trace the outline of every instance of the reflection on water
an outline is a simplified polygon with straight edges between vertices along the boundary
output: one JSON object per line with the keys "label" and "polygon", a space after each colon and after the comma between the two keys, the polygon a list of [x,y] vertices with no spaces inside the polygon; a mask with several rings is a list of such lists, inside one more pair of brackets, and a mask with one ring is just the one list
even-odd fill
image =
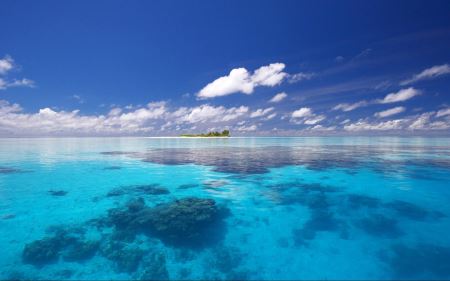
{"label": "reflection on water", "polygon": [[4,253],[0,258],[0,279],[72,279],[76,280],[139,279],[146,280],[185,279],[268,279],[450,279],[450,217],[450,149],[448,139],[354,138],[256,138],[196,139],[95,138],[91,139],[0,139],[0,229],[4,235],[0,236],[0,244]]}

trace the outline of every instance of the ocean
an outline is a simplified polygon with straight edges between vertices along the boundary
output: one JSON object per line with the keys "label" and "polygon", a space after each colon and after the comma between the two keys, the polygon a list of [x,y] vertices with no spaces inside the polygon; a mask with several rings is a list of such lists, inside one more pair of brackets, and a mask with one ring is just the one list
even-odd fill
{"label": "ocean", "polygon": [[132,279],[179,280],[208,279],[227,280],[358,279],[450,279],[450,138],[356,137],[254,138],[232,138],[62,138],[0,139],[0,279],[91,280]]}

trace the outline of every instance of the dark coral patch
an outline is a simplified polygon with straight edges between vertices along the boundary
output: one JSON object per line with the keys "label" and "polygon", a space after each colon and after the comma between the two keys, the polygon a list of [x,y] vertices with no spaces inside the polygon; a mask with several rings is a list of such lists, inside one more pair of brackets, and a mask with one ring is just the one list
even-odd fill
{"label": "dark coral patch", "polygon": [[96,253],[99,243],[98,241],[88,241],[84,240],[84,232],[77,228],[64,229],[63,227],[57,226],[47,230],[51,235],[42,239],[34,241],[25,245],[22,255],[22,259],[24,263],[35,265],[40,267],[57,261],[61,255],[62,255],[65,260],[70,261],[75,261],[80,262],[90,258]]}
{"label": "dark coral patch", "polygon": [[119,170],[123,168],[120,166],[107,166],[109,167],[105,167],[104,170]]}
{"label": "dark coral patch", "polygon": [[130,245],[126,243],[109,240],[101,246],[100,252],[103,256],[112,261],[117,272],[121,272],[132,273],[136,271],[144,255],[144,251],[138,247]]}
{"label": "dark coral patch", "polygon": [[199,184],[183,184],[179,186],[178,189],[188,189],[195,188],[199,187]]}
{"label": "dark coral patch", "polygon": [[162,187],[157,184],[151,184],[147,185],[138,185],[133,187],[134,190],[141,193],[149,195],[163,195],[168,194],[171,192],[166,188]]}
{"label": "dark coral patch", "polygon": [[63,190],[52,190],[48,191],[49,194],[53,196],[58,197],[67,195],[68,192]]}
{"label": "dark coral patch", "polygon": [[395,279],[410,279],[410,278],[427,280],[432,279],[448,279],[450,276],[450,247],[446,247],[422,243],[412,247],[401,244],[396,244],[391,247],[391,252],[385,252],[380,255],[381,260],[388,263],[393,273]]}
{"label": "dark coral patch", "polygon": [[14,168],[8,167],[4,167],[0,166],[0,174],[10,174],[22,172],[22,170]]}
{"label": "dark coral patch", "polygon": [[25,245],[22,255],[22,259],[24,263],[31,264],[37,266],[42,266],[46,264],[52,263],[58,260],[60,250],[62,246],[61,242],[56,238],[46,238],[39,240],[34,241]]}
{"label": "dark coral patch", "polygon": [[69,261],[75,261],[79,262],[92,258],[96,253],[99,247],[99,241],[86,241],[76,240],[68,246],[63,255],[64,260]]}
{"label": "dark coral patch", "polygon": [[107,197],[111,197],[120,196],[128,194],[137,194],[135,193],[142,195],[163,195],[170,194],[170,192],[167,188],[163,187],[162,187],[158,184],[148,184],[146,185],[137,185],[125,186],[113,189],[107,193]]}
{"label": "dark coral patch", "polygon": [[164,254],[162,253],[152,253],[150,257],[143,266],[144,269],[140,277],[140,280],[169,280],[169,273],[166,266],[166,258]]}
{"label": "dark coral patch", "polygon": [[215,201],[211,199],[193,198],[185,198],[169,203],[160,205],[150,210],[146,216],[142,217],[140,222],[152,233],[163,241],[169,244],[195,247],[204,245],[213,242],[224,233],[223,218],[228,214],[228,210],[218,206]]}
{"label": "dark coral patch", "polygon": [[371,216],[363,219],[355,223],[355,225],[370,235],[379,237],[384,238],[396,238],[404,234],[402,232],[399,228],[397,220],[378,214],[375,214]]}
{"label": "dark coral patch", "polygon": [[349,207],[353,209],[366,208],[375,208],[379,207],[380,203],[380,200],[376,198],[364,195],[354,194],[349,194],[347,197]]}
{"label": "dark coral patch", "polygon": [[204,246],[209,243],[214,243],[221,239],[224,232],[223,218],[228,214],[228,209],[218,206],[215,201],[211,199],[193,198],[186,198],[163,204],[158,205],[152,208],[147,207],[142,198],[129,202],[125,208],[116,208],[109,210],[107,220],[109,224],[115,226],[116,230],[126,231],[132,234],[139,232],[143,232],[156,237],[168,244],[179,246],[197,247]]}
{"label": "dark coral patch", "polygon": [[440,218],[446,216],[439,212],[433,211],[429,211],[421,207],[411,203],[399,200],[395,200],[395,201],[385,204],[386,207],[391,209],[395,211],[399,215],[407,218],[412,220],[423,221],[427,219],[435,219]]}

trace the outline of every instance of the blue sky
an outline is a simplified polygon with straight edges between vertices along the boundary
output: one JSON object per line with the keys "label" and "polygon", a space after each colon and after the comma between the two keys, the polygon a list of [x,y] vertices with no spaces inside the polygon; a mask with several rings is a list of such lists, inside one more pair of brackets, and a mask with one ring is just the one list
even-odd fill
{"label": "blue sky", "polygon": [[235,135],[366,135],[449,135],[450,126],[450,1],[38,1],[1,1],[0,13],[0,136],[54,136],[137,135],[155,136],[228,129]]}

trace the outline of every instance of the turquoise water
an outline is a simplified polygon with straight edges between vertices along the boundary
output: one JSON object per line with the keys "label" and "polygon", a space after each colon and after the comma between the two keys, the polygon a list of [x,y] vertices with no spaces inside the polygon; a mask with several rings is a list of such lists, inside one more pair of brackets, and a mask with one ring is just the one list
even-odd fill
{"label": "turquoise water", "polygon": [[35,139],[0,139],[0,279],[70,279],[79,280],[120,279],[443,279],[450,279],[450,138],[349,138],[239,138],[219,139],[137,138]]}

